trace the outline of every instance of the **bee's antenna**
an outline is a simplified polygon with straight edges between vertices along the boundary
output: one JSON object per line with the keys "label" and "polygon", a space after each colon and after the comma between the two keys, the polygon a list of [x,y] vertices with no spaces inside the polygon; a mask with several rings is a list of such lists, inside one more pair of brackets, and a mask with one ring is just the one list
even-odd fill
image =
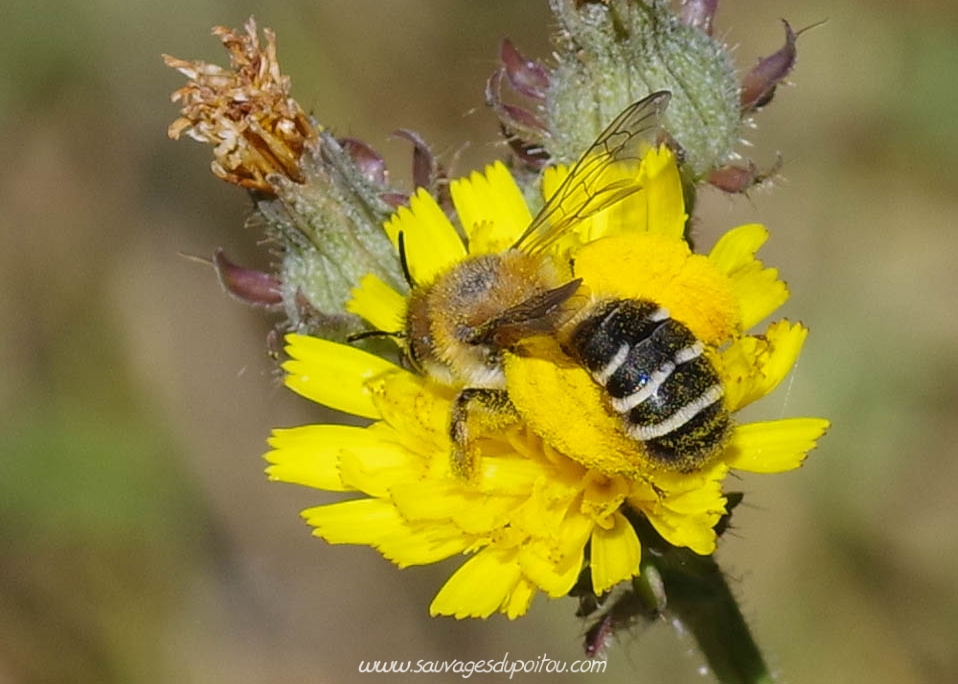
{"label": "bee's antenna", "polygon": [[346,339],[347,343],[352,343],[361,340],[370,338],[383,337],[401,338],[406,337],[402,331],[391,332],[379,330],[370,330],[349,335]]}
{"label": "bee's antenna", "polygon": [[404,232],[400,231],[398,234],[397,240],[400,263],[405,280],[410,287],[415,287],[416,284],[409,269],[405,245]]}

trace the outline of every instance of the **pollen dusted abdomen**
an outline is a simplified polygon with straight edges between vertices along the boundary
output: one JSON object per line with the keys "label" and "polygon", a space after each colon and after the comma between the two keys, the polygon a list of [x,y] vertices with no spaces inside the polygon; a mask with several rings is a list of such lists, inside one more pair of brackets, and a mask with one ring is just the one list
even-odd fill
{"label": "pollen dusted abdomen", "polygon": [[666,310],[649,301],[621,299],[597,303],[579,316],[563,343],[564,350],[586,368],[595,382],[605,388],[611,409],[622,417],[626,433],[641,442],[650,461],[668,468],[688,472],[701,466],[723,446],[730,429],[730,416],[723,403],[723,389],[719,376],[704,353],[704,347],[685,325],[671,318]]}

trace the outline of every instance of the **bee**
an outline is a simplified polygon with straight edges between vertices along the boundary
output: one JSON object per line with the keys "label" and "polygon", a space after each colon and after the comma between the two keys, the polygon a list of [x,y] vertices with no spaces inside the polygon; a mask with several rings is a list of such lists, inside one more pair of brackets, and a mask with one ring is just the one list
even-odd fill
{"label": "bee", "polygon": [[475,441],[483,431],[514,422],[516,415],[505,388],[504,354],[522,354],[525,344],[539,336],[549,337],[602,388],[607,410],[620,417],[624,433],[640,443],[650,461],[671,470],[690,471],[701,465],[723,444],[730,427],[730,417],[722,402],[723,386],[699,339],[655,302],[635,299],[597,299],[577,294],[582,284],[571,263],[562,263],[551,248],[580,221],[611,206],[641,189],[636,178],[610,180],[606,173],[611,164],[638,162],[641,141],[661,132],[659,120],[671,94],[661,90],[623,110],[590,147],[515,243],[503,252],[468,257],[427,283],[414,283],[409,275],[401,233],[399,237],[400,257],[411,287],[402,336],[409,363],[423,374],[459,390],[451,409],[449,433],[453,446],[450,466],[459,477],[471,479],[477,464]]}

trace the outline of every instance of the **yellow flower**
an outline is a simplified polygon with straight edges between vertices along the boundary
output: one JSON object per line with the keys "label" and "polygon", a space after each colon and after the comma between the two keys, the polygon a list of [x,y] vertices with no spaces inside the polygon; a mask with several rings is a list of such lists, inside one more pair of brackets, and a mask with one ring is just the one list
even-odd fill
{"label": "yellow flower", "polygon": [[[708,555],[716,549],[716,524],[727,509],[721,484],[730,469],[776,472],[797,468],[827,427],[825,419],[797,418],[735,426],[718,454],[693,473],[664,469],[646,458],[641,443],[625,435],[619,418],[606,410],[601,389],[584,370],[552,353],[505,357],[506,385],[520,419],[512,426],[481,437],[477,477],[466,480],[451,472],[449,415],[457,391],[354,348],[299,335],[288,336],[287,386],[315,402],[374,421],[367,427],[317,425],[274,431],[267,456],[269,478],[334,491],[359,493],[358,497],[304,511],[305,520],[328,542],[371,545],[400,567],[434,562],[459,554],[472,555],[439,591],[430,608],[432,614],[482,618],[499,611],[513,618],[524,613],[537,591],[553,597],[567,595],[585,568],[597,596],[638,573],[642,547],[628,516],[643,515],[668,543]],[[723,383],[725,407],[732,413],[773,390],[793,366],[808,331],[799,324],[777,321],[758,337],[745,332],[780,306],[789,293],[774,269],[765,268],[754,254],[768,236],[763,226],[745,225],[726,233],[708,255],[692,254],[682,236],[686,218],[679,177],[672,154],[664,149],[649,151],[638,170],[642,189],[597,215],[582,220],[557,246],[593,297],[640,298],[657,302],[701,340]],[[466,244],[429,194],[420,192],[385,225],[395,244],[401,232],[412,278],[426,284],[470,255],[504,250],[527,228],[532,216],[506,167],[494,163],[486,172],[453,182],[451,188]],[[382,331],[402,330],[406,299],[374,277],[366,277],[349,306]],[[543,178],[547,196],[567,171],[557,168]]]}

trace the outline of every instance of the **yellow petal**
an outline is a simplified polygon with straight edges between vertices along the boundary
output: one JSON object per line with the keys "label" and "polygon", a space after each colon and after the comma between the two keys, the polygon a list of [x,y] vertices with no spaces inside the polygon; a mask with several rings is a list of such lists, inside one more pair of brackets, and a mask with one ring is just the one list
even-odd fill
{"label": "yellow petal", "polygon": [[638,574],[641,555],[640,543],[633,527],[619,511],[613,515],[614,525],[609,531],[597,526],[593,530],[591,538],[591,569],[593,588],[596,594],[603,593],[618,583]]}
{"label": "yellow petal", "polygon": [[512,457],[497,457],[483,455],[479,465],[479,473],[475,486],[478,491],[506,495],[528,496],[537,480],[548,475],[551,469],[547,468],[543,463],[516,455]]}
{"label": "yellow petal", "polygon": [[455,229],[435,200],[426,190],[421,188],[412,196],[408,207],[400,207],[386,223],[384,227],[394,245],[398,245],[398,237],[401,232],[404,238],[405,253],[411,276],[417,284],[425,284],[431,281],[437,276],[465,257],[466,249]]}
{"label": "yellow petal", "polygon": [[368,418],[380,418],[380,413],[373,401],[372,394],[367,387],[367,380],[391,373],[405,373],[401,369],[377,356],[349,346],[299,334],[286,335],[286,352],[291,358],[282,365],[287,374],[284,382],[290,389],[311,400],[337,410]]}
{"label": "yellow petal", "polygon": [[682,182],[673,153],[667,146],[663,145],[658,148],[650,150],[643,158],[640,175],[645,190],[648,209],[647,230],[676,239],[683,239],[687,217],[685,210]]}
{"label": "yellow petal", "polygon": [[759,224],[747,224],[733,228],[720,237],[709,254],[709,258],[725,275],[732,276],[738,269],[749,266],[755,259],[755,255],[768,238],[769,232],[765,227]]}
{"label": "yellow petal", "polygon": [[302,512],[303,518],[315,529],[314,533],[332,544],[353,544],[373,546],[389,560],[402,567],[432,563],[444,559],[461,552],[471,541],[450,525],[432,525],[420,528],[410,525],[388,501],[377,499],[360,499],[310,508]]}
{"label": "yellow petal", "polygon": [[398,482],[404,482],[420,477],[424,469],[421,457],[405,448],[395,441],[395,432],[383,424],[375,424],[363,430],[366,435],[365,444],[358,440],[343,443],[340,449],[339,464],[339,475],[344,484],[353,489],[359,490],[371,496],[386,497],[391,487]]}
{"label": "yellow petal", "polygon": [[519,549],[519,560],[523,575],[553,598],[564,596],[571,590],[579,576],[584,556],[584,548],[588,535],[583,539],[578,539],[573,553],[565,556],[559,555],[558,550],[542,541],[528,542]]}
{"label": "yellow petal", "polygon": [[826,419],[812,418],[791,418],[779,420],[747,424],[736,427],[728,450],[726,460],[731,468],[762,473],[781,472],[794,469],[801,465],[809,451],[816,447],[816,442],[825,432],[830,425]]}
{"label": "yellow petal", "polygon": [[450,183],[450,191],[461,223],[469,239],[469,253],[476,254],[503,251],[513,244],[532,219],[531,213],[519,188],[510,172],[501,161],[486,167],[484,174],[473,172],[469,177],[455,180]]}
{"label": "yellow petal", "polygon": [[460,619],[468,617],[486,618],[504,606],[508,606],[510,597],[517,586],[521,577],[515,551],[489,547],[478,553],[455,572],[441,589],[430,606],[430,615],[450,615]]}
{"label": "yellow petal", "polygon": [[[712,469],[713,476],[708,480],[701,482],[696,486],[689,485],[684,491],[669,492],[662,500],[662,505],[672,511],[682,515],[694,515],[703,513],[718,516],[725,513],[726,499],[722,491],[721,483],[729,468],[725,463],[719,462],[718,467]],[[657,485],[661,478],[656,478]]]}
{"label": "yellow petal", "polygon": [[583,564],[585,546],[590,537],[594,524],[591,519],[578,513],[572,507],[559,525],[553,528],[548,536],[529,540],[522,544],[518,556],[523,575],[552,597],[564,596],[571,590],[579,575]]}
{"label": "yellow petal", "polygon": [[508,523],[511,513],[515,510],[519,503],[518,499],[506,497],[497,497],[469,501],[471,505],[458,510],[452,517],[453,524],[465,533],[475,535],[489,535],[504,528]]}
{"label": "yellow petal", "polygon": [[448,426],[452,400],[454,392],[407,372],[401,372],[383,375],[368,385],[378,412],[386,423],[395,429],[397,440],[405,447],[429,460],[438,453],[443,454],[447,463],[451,447]]}
{"label": "yellow petal", "polygon": [[351,298],[346,305],[346,310],[360,316],[370,323],[374,329],[386,332],[398,332],[403,330],[406,301],[404,297],[372,273],[362,278],[359,285],[351,291]]}
{"label": "yellow petal", "polygon": [[788,300],[789,294],[786,284],[778,278],[778,270],[773,268],[764,268],[760,262],[756,261],[751,268],[739,270],[732,279],[732,288],[740,304],[742,330],[747,331],[770,315]]}
{"label": "yellow petal", "polygon": [[555,496],[557,488],[551,481],[541,481],[535,486],[531,495],[513,510],[510,516],[510,524],[512,528],[523,534],[536,538],[551,538],[557,535],[570,508],[577,495],[577,491],[573,488],[569,488],[565,496]]}
{"label": "yellow petal", "polygon": [[678,514],[663,508],[655,514],[647,514],[648,519],[656,530],[663,538],[674,546],[685,547],[701,555],[708,555],[715,552],[717,538],[714,527],[722,515],[718,513],[704,512],[694,515]]}
{"label": "yellow petal", "polygon": [[[652,232],[674,240],[682,240],[687,219],[681,179],[673,153],[665,146],[643,150],[641,165],[620,162],[611,164],[601,157],[595,161],[602,166],[602,171],[593,179],[590,187],[582,187],[580,192],[589,195],[592,187],[606,187],[612,185],[624,187],[633,184],[640,189],[598,213],[581,221],[575,230],[584,243],[624,233]],[[549,197],[569,172],[565,167],[552,167],[543,174],[544,196]],[[586,199],[572,192],[564,204],[571,209],[584,203]]]}
{"label": "yellow petal", "polygon": [[[653,482],[654,487],[651,492],[641,486],[633,486],[633,493],[628,500],[635,509],[641,511],[664,539],[676,546],[686,547],[700,554],[709,554],[715,550],[716,538],[714,527],[724,513],[726,500],[722,492],[721,484],[728,469],[727,465],[720,462],[691,477],[676,473],[656,473]],[[662,491],[661,485],[670,489]],[[684,476],[689,482],[682,482]]]}
{"label": "yellow petal", "polygon": [[790,372],[796,363],[809,330],[800,323],[791,324],[788,320],[782,320],[771,324],[764,335],[769,351],[761,370],[760,377],[762,382],[753,390],[757,393],[767,394],[774,390],[778,385]]}
{"label": "yellow petal", "polygon": [[625,477],[619,476],[610,477],[593,472],[589,472],[582,480],[583,496],[579,511],[599,524],[609,528],[614,522],[612,516],[621,506],[626,497],[630,492],[629,482]]}
{"label": "yellow petal", "polygon": [[500,605],[500,611],[506,614],[509,619],[514,619],[526,613],[536,593],[537,589],[533,583],[521,577],[501,607]]}
{"label": "yellow petal", "polygon": [[786,284],[778,278],[778,270],[771,268],[765,268],[761,261],[755,258],[755,254],[768,237],[768,232],[762,225],[748,224],[734,228],[721,237],[711,251],[709,258],[731,281],[731,286],[741,308],[742,330],[748,330],[769,315],[785,302],[789,295]]}
{"label": "yellow petal", "polygon": [[662,499],[672,506],[676,497],[690,493],[699,492],[703,490],[714,491],[716,496],[721,496],[719,483],[724,479],[728,471],[728,466],[718,459],[689,474],[676,471],[659,470],[654,473],[653,480],[654,489],[658,494],[657,499]]}
{"label": "yellow petal", "polygon": [[[583,183],[573,184],[574,191],[566,190],[563,195],[562,214],[572,216],[585,214],[585,218],[579,221],[573,228],[584,243],[607,236],[627,232],[632,233],[644,230],[648,219],[648,197],[638,178],[639,170],[635,163],[611,163],[602,154],[586,163],[589,168],[599,168],[598,173]],[[630,193],[610,204],[611,199],[597,199],[596,189],[608,190],[613,188],[626,190],[633,189]],[[595,213],[596,207],[606,206]],[[612,193],[606,196],[612,198],[616,195]]]}
{"label": "yellow petal", "polygon": [[274,430],[268,444],[274,449],[264,456],[271,465],[266,470],[270,480],[301,484],[307,486],[330,491],[349,491],[354,489],[343,482],[340,476],[339,457],[344,444],[349,444],[363,449],[374,448],[378,443],[379,439],[370,439],[366,430],[358,427],[338,425],[310,425],[296,428]]}
{"label": "yellow petal", "polygon": [[[556,192],[572,171],[564,166],[551,167],[544,172],[542,178],[543,196],[548,199],[557,219],[561,221],[577,218],[568,237],[577,236],[580,243],[587,243],[605,237],[626,233],[632,234],[651,231],[674,240],[682,240],[687,216],[685,212],[681,179],[672,153],[666,146],[655,149],[643,149],[641,163],[620,160],[612,162],[607,152],[600,151],[580,161],[575,168],[576,180],[563,190],[560,200],[555,199]],[[559,252],[573,245],[575,241],[558,239],[556,243]]]}
{"label": "yellow petal", "polygon": [[386,531],[390,531],[395,534],[408,534],[408,526],[391,504],[386,500],[364,498],[309,508],[302,512],[302,516],[308,524],[315,528],[315,534],[332,544],[360,544],[375,545]]}
{"label": "yellow petal", "polygon": [[[387,534],[385,530],[379,541],[374,546],[385,558],[401,568],[438,562],[465,552],[474,543],[474,539],[465,535],[453,526],[432,523],[428,525],[415,525],[405,528],[398,528],[396,534]],[[404,529],[410,530],[405,534],[400,533]]]}
{"label": "yellow petal", "polygon": [[569,166],[562,164],[548,167],[543,171],[541,178],[542,194],[543,198],[547,199],[553,196],[569,174],[571,170]]}
{"label": "yellow petal", "polygon": [[431,480],[416,482],[396,483],[390,490],[392,500],[405,519],[413,521],[448,520],[470,534],[486,533],[507,523],[509,513],[518,505],[514,497],[490,497],[471,490],[458,481],[450,479],[441,481]]}
{"label": "yellow petal", "polygon": [[745,336],[738,339],[719,356],[720,374],[724,377],[726,391],[725,402],[730,411],[737,411],[752,402],[771,393],[790,372],[797,360],[808,332],[801,324],[793,324],[785,319],[771,324],[763,336]]}

